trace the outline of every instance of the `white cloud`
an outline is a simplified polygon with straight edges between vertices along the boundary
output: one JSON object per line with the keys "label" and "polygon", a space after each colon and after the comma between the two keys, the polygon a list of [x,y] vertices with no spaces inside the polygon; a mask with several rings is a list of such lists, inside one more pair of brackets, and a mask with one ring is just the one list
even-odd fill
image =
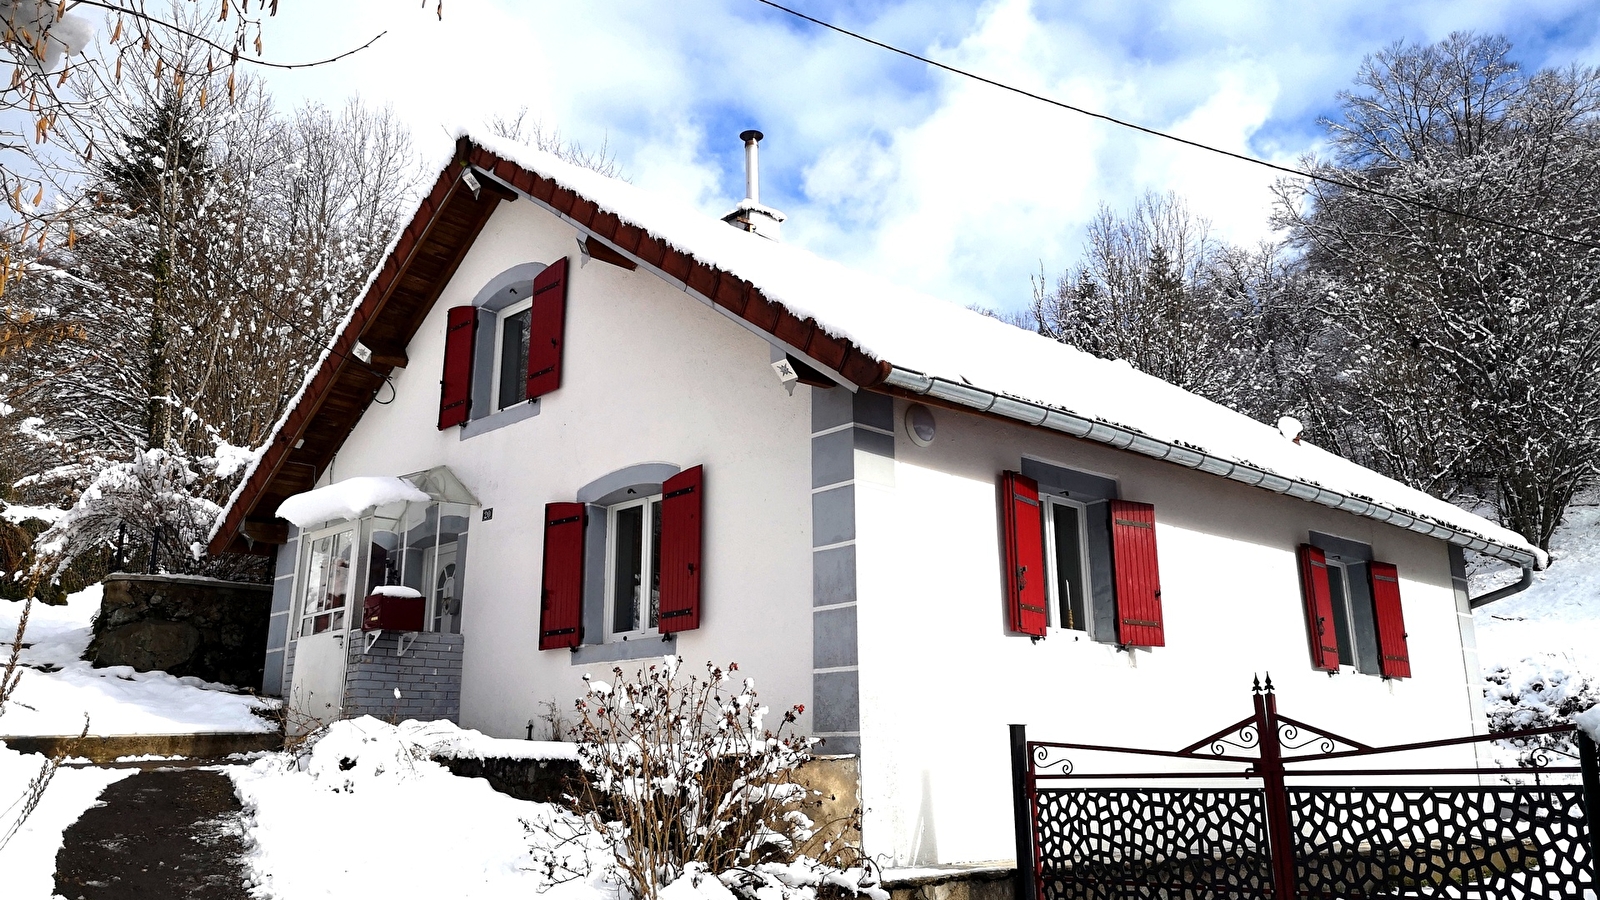
{"label": "white cloud", "polygon": [[[452,0],[443,17],[389,0],[295,1],[269,26],[269,50],[281,57],[312,57],[346,49],[387,27],[379,44],[335,66],[270,76],[279,96],[336,102],[351,93],[394,104],[424,142],[439,149],[446,126],[528,106],[532,115],[591,145],[607,139],[635,182],[720,215],[741,191],[739,130],[763,129],[763,199],[790,214],[785,238],[959,302],[1016,308],[1027,300],[1028,276],[1043,265],[1053,273],[1073,262],[1085,224],[1101,203],[1124,209],[1146,190],[1177,190],[1228,239],[1244,242],[1265,236],[1273,172],[1122,129],[928,68],[783,16],[746,0],[684,0],[670,5],[616,0]],[[1401,5],[1350,1],[1286,7],[1268,0],[1083,0],[1068,7],[1022,0],[994,0],[977,9],[943,0],[902,0],[873,6],[801,4],[875,36],[1043,94],[1247,154],[1290,163],[1318,144],[1315,116],[1327,110],[1363,55],[1396,38],[1433,41],[1454,28],[1539,31],[1582,14],[1583,0],[1491,1],[1468,7],[1446,0]],[[1569,40],[1594,59],[1596,37]]]}

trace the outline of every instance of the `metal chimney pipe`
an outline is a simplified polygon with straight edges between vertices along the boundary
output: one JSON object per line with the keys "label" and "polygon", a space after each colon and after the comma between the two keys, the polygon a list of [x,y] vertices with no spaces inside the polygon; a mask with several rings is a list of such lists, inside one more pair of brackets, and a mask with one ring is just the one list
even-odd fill
{"label": "metal chimney pipe", "polygon": [[746,169],[746,199],[759,204],[759,176],[757,152],[757,143],[765,137],[760,131],[751,129],[740,133],[740,139],[744,142]]}

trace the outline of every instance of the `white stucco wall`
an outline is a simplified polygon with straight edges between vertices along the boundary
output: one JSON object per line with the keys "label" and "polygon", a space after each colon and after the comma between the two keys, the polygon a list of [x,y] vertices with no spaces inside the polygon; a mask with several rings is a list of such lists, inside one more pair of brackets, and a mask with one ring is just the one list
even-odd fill
{"label": "white stucco wall", "polygon": [[[868,850],[890,865],[967,862],[1013,858],[1007,724],[1026,723],[1031,739],[1130,745],[1176,750],[1249,714],[1252,675],[1271,672],[1282,713],[1373,744],[1471,734],[1473,719],[1445,544],[1405,531],[1102,446],[952,411],[935,410],[938,428],[933,446],[920,449],[904,435],[904,401],[897,401],[893,472],[857,482],[859,626],[863,780]],[[1059,631],[1036,644],[1007,632],[1001,577],[997,481],[1000,471],[1019,467],[1022,456],[1118,479],[1122,498],[1154,504],[1167,646],[1128,653]],[[1311,529],[1372,545],[1375,557],[1398,565],[1414,677],[1399,681],[1345,672],[1333,677],[1311,668],[1295,552]]]}
{"label": "white stucco wall", "polygon": [[[494,515],[489,522],[475,516],[470,525],[463,607],[464,659],[461,722],[496,736],[521,737],[546,700],[569,711],[585,673],[610,680],[613,664],[634,672],[636,661],[574,666],[569,650],[537,650],[543,505],[573,499],[578,488],[617,469],[650,461],[705,466],[703,612],[701,629],[678,636],[677,649],[689,666],[736,661],[774,709],[811,701],[811,619],[809,391],[785,392],[770,368],[769,344],[731,320],[648,274],[594,262],[580,267],[575,231],[527,199],[501,205],[408,347],[409,367],[394,372],[394,402],[370,407],[334,461],[329,478],[406,473],[446,464]],[[532,418],[468,439],[436,428],[446,315],[450,306],[469,304],[485,282],[517,263],[553,261],[565,255],[571,263],[562,388],[541,399],[541,412]]]}

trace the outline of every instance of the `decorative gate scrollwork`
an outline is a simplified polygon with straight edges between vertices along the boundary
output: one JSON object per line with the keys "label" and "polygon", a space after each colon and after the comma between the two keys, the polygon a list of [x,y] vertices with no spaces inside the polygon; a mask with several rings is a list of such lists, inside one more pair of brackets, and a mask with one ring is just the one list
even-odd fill
{"label": "decorative gate scrollwork", "polygon": [[[1595,896],[1600,775],[1594,743],[1570,726],[1388,746],[1370,746],[1278,714],[1270,678],[1252,687],[1255,714],[1177,751],[1027,740],[1023,726],[1012,726],[1013,773],[1018,829],[1017,900],[1123,900],[1127,898],[1180,898],[1184,900],[1333,900],[1404,897],[1511,900]],[[1479,744],[1490,740],[1537,747],[1518,767],[1338,768],[1343,760]],[[1164,772],[1085,772],[1070,755],[1080,752],[1162,758],[1214,764]],[[1554,765],[1560,746],[1575,743],[1580,766]],[[1425,783],[1396,786],[1369,784],[1403,776]],[[1583,786],[1547,783],[1580,774]],[[1532,775],[1533,784],[1503,783]]]}

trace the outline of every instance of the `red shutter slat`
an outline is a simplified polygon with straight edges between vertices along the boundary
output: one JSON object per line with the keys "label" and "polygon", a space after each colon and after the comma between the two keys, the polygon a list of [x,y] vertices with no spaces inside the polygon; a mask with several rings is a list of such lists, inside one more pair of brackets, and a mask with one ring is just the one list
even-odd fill
{"label": "red shutter slat", "polygon": [[1006,592],[1010,630],[1037,637],[1045,637],[1047,622],[1047,593],[1041,510],[1036,480],[1016,472],[1004,471],[1001,480],[1001,495]]}
{"label": "red shutter slat", "polygon": [[700,625],[702,554],[703,466],[696,466],[671,477],[663,485],[659,587],[658,628],[664,634],[696,629]]}
{"label": "red shutter slat", "polygon": [[1339,661],[1331,601],[1331,596],[1325,551],[1307,544],[1301,544],[1298,552],[1302,588],[1310,646],[1314,668],[1327,671],[1338,671]]}
{"label": "red shutter slat", "polygon": [[448,312],[438,429],[442,430],[467,422],[470,411],[471,387],[477,317],[475,308],[471,306],[452,307]]}
{"label": "red shutter slat", "polygon": [[533,282],[527,381],[527,398],[532,399],[554,391],[560,386],[568,269],[567,259],[561,258],[538,274]]}
{"label": "red shutter slat", "polygon": [[1381,674],[1386,677],[1410,677],[1411,670],[1396,567],[1392,564],[1374,561],[1369,564],[1371,588],[1379,645]]}
{"label": "red shutter slat", "polygon": [[1164,646],[1164,630],[1155,534],[1154,508],[1151,504],[1114,500],[1110,504],[1118,640],[1122,645],[1144,647]]}
{"label": "red shutter slat", "polygon": [[540,650],[578,646],[581,641],[581,629],[584,553],[585,508],[583,503],[566,502],[546,504],[545,515],[539,646]]}

